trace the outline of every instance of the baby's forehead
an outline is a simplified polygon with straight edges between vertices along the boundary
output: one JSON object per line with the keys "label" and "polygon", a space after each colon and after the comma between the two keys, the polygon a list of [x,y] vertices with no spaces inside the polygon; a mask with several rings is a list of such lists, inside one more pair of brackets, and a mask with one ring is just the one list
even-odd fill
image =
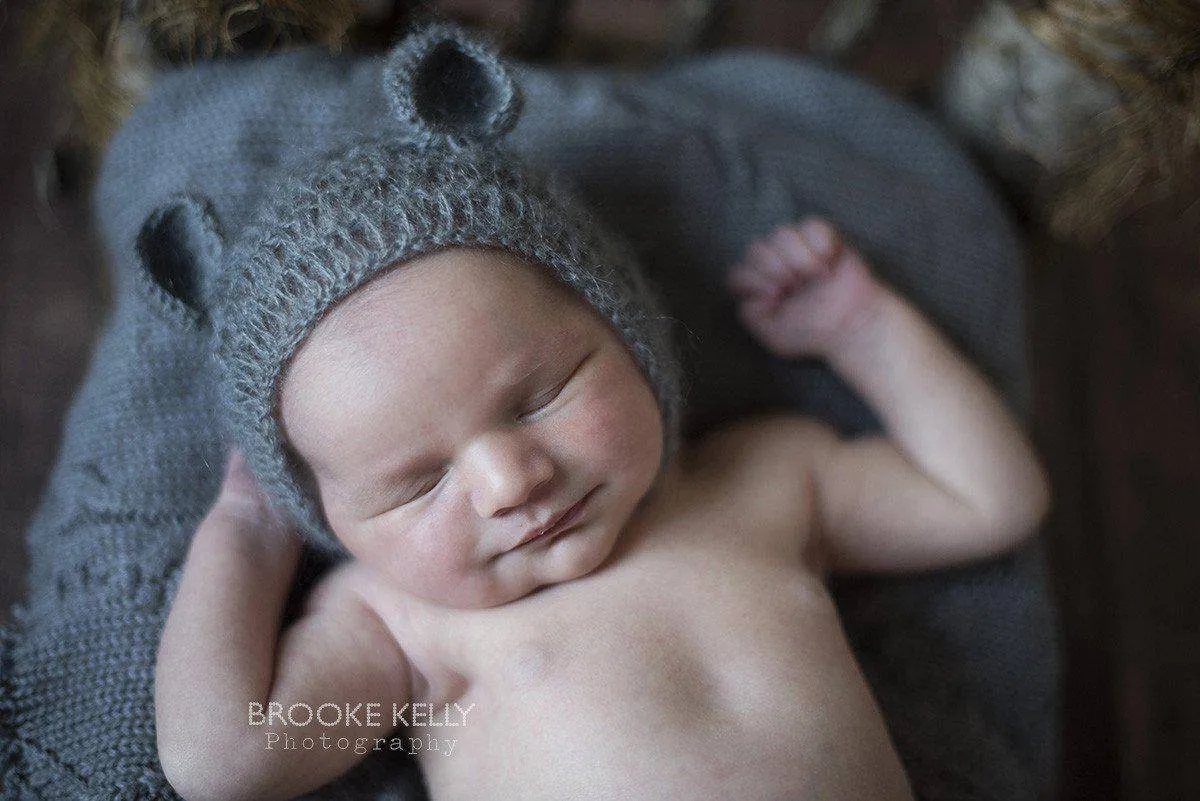
{"label": "baby's forehead", "polygon": [[548,359],[555,350],[570,349],[589,334],[610,327],[569,288],[559,283],[548,271],[503,251],[457,249],[439,252],[392,267],[346,298],[321,320],[297,350],[284,373],[282,405],[286,413],[291,395],[331,392],[331,385],[377,390],[398,380],[436,382],[452,361],[472,361],[481,351],[510,372],[531,371],[536,361]]}
{"label": "baby's forehead", "polygon": [[402,324],[399,314],[403,312],[443,316],[447,325],[463,325],[472,322],[469,310],[480,305],[480,298],[488,301],[489,313],[520,312],[545,295],[554,296],[555,306],[585,305],[575,292],[556,279],[551,268],[534,263],[513,252],[497,249],[453,247],[421,255],[390,266],[359,287],[332,308],[314,329],[342,338],[373,333],[372,326]]}

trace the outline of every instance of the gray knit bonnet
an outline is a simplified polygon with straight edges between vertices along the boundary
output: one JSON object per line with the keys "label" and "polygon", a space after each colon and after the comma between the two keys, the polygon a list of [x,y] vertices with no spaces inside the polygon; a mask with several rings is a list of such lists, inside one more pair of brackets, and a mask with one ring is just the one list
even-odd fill
{"label": "gray knit bonnet", "polygon": [[681,408],[678,364],[672,349],[670,325],[653,298],[629,250],[601,229],[578,202],[498,149],[498,142],[516,122],[520,107],[520,92],[493,52],[454,27],[437,24],[412,33],[381,62],[382,89],[402,127],[385,137],[364,139],[338,149],[287,178],[263,205],[257,217],[225,252],[211,302],[216,357],[230,430],[261,485],[296,521],[313,544],[340,551],[301,468],[283,439],[277,412],[282,375],[299,346],[334,305],[390,266],[451,245],[503,248],[547,269],[588,303],[618,331],[650,383],[664,418],[664,464],[677,440]]}

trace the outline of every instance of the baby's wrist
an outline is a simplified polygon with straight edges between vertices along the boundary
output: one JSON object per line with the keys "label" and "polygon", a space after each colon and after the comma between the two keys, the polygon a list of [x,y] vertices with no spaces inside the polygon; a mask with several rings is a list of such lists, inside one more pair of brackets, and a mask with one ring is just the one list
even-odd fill
{"label": "baby's wrist", "polygon": [[844,366],[848,368],[859,361],[859,356],[876,351],[886,335],[886,330],[890,324],[904,309],[906,302],[889,288],[873,281],[863,300],[852,309],[835,332],[830,335],[824,343],[822,357],[840,372]]}

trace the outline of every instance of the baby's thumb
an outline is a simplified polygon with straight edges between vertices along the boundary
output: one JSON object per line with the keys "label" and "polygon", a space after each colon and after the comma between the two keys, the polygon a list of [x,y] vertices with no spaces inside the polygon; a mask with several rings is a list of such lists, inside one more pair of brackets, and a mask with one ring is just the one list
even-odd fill
{"label": "baby's thumb", "polygon": [[249,501],[265,503],[266,499],[253,476],[242,452],[238,449],[234,449],[231,453],[227,462],[221,489],[221,495],[239,498]]}
{"label": "baby's thumb", "polygon": [[236,546],[234,553],[244,556],[254,553],[269,555],[270,563],[280,565],[281,569],[294,570],[294,562],[286,561],[299,553],[299,541],[294,529],[274,507],[255,479],[243,455],[235,449],[227,461],[221,486],[214,502],[198,527],[192,547],[196,549],[198,543],[209,543],[202,547],[211,548],[215,542],[224,548]]}
{"label": "baby's thumb", "polygon": [[231,453],[227,463],[223,480],[215,505],[236,512],[237,516],[247,521],[253,520],[259,525],[271,528],[286,528],[285,521],[271,503],[266,493],[261,489],[241,451],[235,448]]}

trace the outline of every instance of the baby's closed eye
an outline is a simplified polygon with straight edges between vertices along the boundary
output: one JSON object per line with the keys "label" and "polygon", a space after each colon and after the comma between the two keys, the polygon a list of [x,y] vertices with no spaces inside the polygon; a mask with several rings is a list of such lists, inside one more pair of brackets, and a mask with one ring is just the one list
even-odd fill
{"label": "baby's closed eye", "polygon": [[436,470],[423,474],[407,485],[401,496],[401,505],[413,502],[429,494],[444,482],[450,471],[449,466],[445,465]]}
{"label": "baby's closed eye", "polygon": [[429,496],[445,483],[451,471],[450,463],[442,463],[425,470],[420,470],[404,476],[393,482],[389,482],[377,492],[372,491],[369,496],[360,501],[361,507],[366,513],[361,519],[370,520],[382,517],[408,505],[413,504]]}
{"label": "baby's closed eye", "polygon": [[568,374],[563,377],[559,381],[537,393],[526,403],[521,407],[517,414],[517,420],[524,421],[535,417],[541,412],[552,406],[571,382],[579,373],[592,354],[590,352],[572,368]]}
{"label": "baby's closed eye", "polygon": [[563,390],[569,382],[570,376],[552,387],[537,394],[527,403],[521,409],[516,415],[518,420],[525,420],[548,408],[561,394]]}

